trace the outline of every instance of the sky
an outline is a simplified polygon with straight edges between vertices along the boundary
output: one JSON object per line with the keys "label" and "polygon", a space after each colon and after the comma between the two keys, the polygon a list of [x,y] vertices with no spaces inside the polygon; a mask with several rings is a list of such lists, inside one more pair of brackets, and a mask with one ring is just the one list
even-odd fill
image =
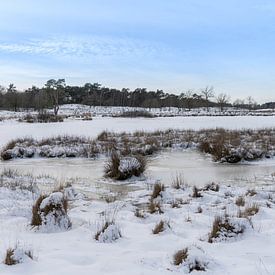
{"label": "sky", "polygon": [[14,83],[18,89],[22,90],[33,85],[42,86],[51,78],[65,78],[68,85],[82,85],[87,82],[98,82],[105,86],[117,88],[127,87],[131,89],[144,86],[150,90],[162,89],[166,92],[178,94],[190,89],[197,91],[206,86],[214,86],[216,94],[223,93],[229,94],[231,99],[253,97],[259,102],[275,101],[275,0],[118,0],[0,0],[0,85],[6,86],[10,83]]}

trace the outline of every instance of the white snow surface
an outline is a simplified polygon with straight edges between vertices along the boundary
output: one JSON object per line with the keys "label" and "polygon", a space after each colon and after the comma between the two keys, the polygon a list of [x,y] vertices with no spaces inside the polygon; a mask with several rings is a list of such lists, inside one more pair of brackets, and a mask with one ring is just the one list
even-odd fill
{"label": "white snow surface", "polygon": [[[0,274],[9,275],[21,274],[26,275],[38,275],[55,274],[59,275],[88,274],[146,274],[150,275],[188,273],[191,266],[198,262],[207,269],[203,274],[272,274],[275,269],[274,255],[275,239],[275,198],[274,179],[269,175],[270,184],[255,186],[256,195],[251,196],[246,193],[250,186],[231,186],[221,184],[219,192],[209,191],[202,191],[203,198],[191,198],[192,187],[176,190],[168,186],[158,199],[164,214],[151,214],[147,212],[144,218],[137,218],[134,213],[137,206],[146,212],[145,203],[149,202],[153,181],[146,180],[131,182],[137,189],[111,203],[100,200],[91,200],[81,196],[71,201],[68,214],[72,222],[71,230],[48,233],[32,230],[29,225],[31,217],[31,209],[34,199],[31,192],[0,187],[0,203],[1,207],[0,216],[0,258],[4,258],[6,249],[13,243],[18,241],[28,244],[33,248],[35,260],[23,260],[20,264],[13,266],[0,265]],[[259,213],[251,217],[252,226],[248,225],[243,234],[233,235],[229,238],[208,244],[207,239],[215,216],[227,214],[234,220],[238,220],[237,215],[239,208],[235,203],[236,197],[243,195],[247,206],[257,202],[260,208]],[[109,229],[99,242],[95,240],[94,236],[97,231],[96,224],[102,220],[102,213],[117,209],[115,219],[119,227],[114,226]],[[173,256],[178,250],[188,248],[188,258],[181,266],[173,266]],[[169,221],[170,229],[155,235],[151,231],[160,220]],[[89,185],[75,182],[75,186],[81,192],[88,191]],[[113,241],[113,236],[118,233],[121,229],[122,237]],[[177,201],[180,208],[172,208],[171,203]],[[58,199],[62,195],[53,195],[52,200]],[[198,213],[198,207],[202,207],[202,212]]]}
{"label": "white snow surface", "polygon": [[32,137],[38,139],[61,135],[68,135],[90,137],[94,138],[103,131],[105,130],[117,132],[132,132],[142,130],[149,132],[157,130],[178,129],[193,129],[195,130],[217,128],[234,129],[258,129],[272,127],[270,128],[275,128],[275,117],[252,116],[208,117],[169,117],[147,118],[123,118],[101,117],[96,117],[91,121],[84,121],[71,119],[56,123],[23,123],[11,120],[4,121],[0,122],[0,147],[13,139],[25,137]]}

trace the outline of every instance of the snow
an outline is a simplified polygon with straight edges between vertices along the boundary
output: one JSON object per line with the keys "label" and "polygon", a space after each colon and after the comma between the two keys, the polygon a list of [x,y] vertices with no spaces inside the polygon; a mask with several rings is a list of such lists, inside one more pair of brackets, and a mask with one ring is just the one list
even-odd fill
{"label": "snow", "polygon": [[[1,228],[0,257],[4,257],[6,249],[12,243],[18,241],[31,245],[36,256],[34,260],[23,260],[20,264],[10,267],[0,264],[0,274],[10,275],[21,274],[85,274],[89,273],[98,274],[163,274],[179,273],[187,274],[197,261],[207,270],[204,274],[265,274],[266,270],[272,274],[275,268],[273,254],[275,242],[275,199],[274,180],[270,174],[266,183],[255,187],[256,194],[252,197],[246,192],[250,187],[246,183],[242,186],[221,184],[218,192],[210,191],[201,191],[203,196],[199,198],[191,198],[192,186],[177,190],[167,186],[159,200],[162,205],[163,214],[151,214],[147,212],[145,203],[149,201],[153,182],[146,180],[128,183],[132,185],[137,185],[138,189],[130,192],[116,201],[109,203],[96,199],[90,200],[84,196],[80,196],[71,201],[68,213],[69,218],[72,222],[72,228],[67,231],[54,231],[50,233],[32,230],[29,225],[31,217],[31,207],[34,202],[33,193],[5,187],[0,187],[0,218]],[[246,222],[246,230],[241,234],[209,244],[207,240],[214,218],[218,215],[222,216],[226,213],[235,224]],[[252,227],[243,219],[237,218],[237,214],[240,208],[235,205],[235,198],[240,195],[244,196],[247,206],[256,203],[260,206],[259,212],[251,217]],[[102,213],[113,212],[116,208],[115,225],[110,226],[101,236],[99,241],[94,240],[94,236],[102,219]],[[188,248],[188,257],[181,266],[173,266],[173,256],[178,250]],[[155,236],[151,231],[160,220],[169,221],[170,228]],[[58,192],[50,196],[43,202],[42,208],[50,202],[58,203],[62,197],[62,193]],[[83,192],[90,186],[75,180],[73,187],[77,187],[79,192]],[[137,207],[146,211],[145,218],[137,218],[134,213]],[[171,202],[179,200],[179,208],[171,208]],[[202,213],[196,212],[200,205]],[[44,178],[44,185],[48,179]]]}
{"label": "snow", "polygon": [[244,116],[240,117],[235,117],[178,117],[142,118],[121,118],[97,117],[90,121],[67,120],[63,122],[55,123],[21,123],[12,120],[0,122],[0,147],[13,139],[25,137],[32,137],[36,139],[48,138],[54,136],[63,135],[91,137],[95,137],[103,131],[105,130],[117,132],[134,132],[138,130],[142,130],[151,132],[156,130],[179,129],[192,129],[196,130],[203,129],[221,128],[230,129],[257,129],[275,127],[275,117],[256,117],[252,116],[248,117]]}
{"label": "snow", "polygon": [[130,171],[137,169],[137,171],[140,167],[140,163],[137,158],[133,157],[125,157],[120,159],[120,164],[118,168],[118,169],[121,173],[125,173],[132,172]]}
{"label": "snow", "polygon": [[[24,175],[7,170],[0,176],[0,260],[4,259],[7,249],[19,242],[25,244],[14,251],[20,264],[9,267],[0,262],[0,274],[9,275],[21,274],[25,275],[72,274],[150,275],[187,273],[198,263],[206,270],[203,274],[273,274],[275,270],[274,252],[275,242],[275,182],[273,162],[257,162],[252,165],[235,165],[213,164],[206,156],[186,154],[185,160],[178,152],[176,155],[162,154],[148,164],[149,168],[142,179],[133,178],[123,184],[103,178],[103,159],[93,161],[76,159],[72,160],[17,160],[4,163],[0,162],[0,167],[22,167],[22,171],[32,171],[33,175]],[[92,121],[83,121],[71,118],[62,123],[35,124],[21,123],[11,120],[0,121],[0,147],[12,139],[20,137],[30,136],[38,139],[65,134],[89,137],[96,137],[102,130],[123,131],[132,132],[138,130],[150,131],[169,128],[192,129],[223,127],[229,129],[275,127],[275,117],[246,116],[236,117],[201,117],[161,117],[150,119],[139,118],[135,119],[103,117],[94,117]],[[40,194],[47,194],[55,188],[62,178],[64,185],[68,181],[71,185],[58,192],[53,193],[42,201],[41,209],[50,204],[60,205],[64,196],[69,199],[68,213],[57,223],[55,213],[43,218],[50,227],[34,230],[30,225],[33,204]],[[238,233],[245,227],[242,233],[234,234],[222,232],[220,238],[211,243],[207,242],[215,217],[227,215]],[[154,185],[160,179],[166,188],[156,200],[161,204],[162,214],[150,214],[146,208]],[[178,169],[186,172],[189,185],[176,190],[169,186],[172,172],[176,173]],[[201,190],[202,197],[192,198],[192,190],[194,183],[200,186],[216,179],[220,184],[219,191]],[[98,242],[94,237],[99,225],[105,220],[105,213],[116,210],[115,221],[99,237]],[[247,219],[238,217],[238,212],[255,203],[259,206],[259,212]],[[188,247],[188,257],[180,266],[173,265],[173,256],[177,251]],[[159,234],[153,234],[152,230],[161,219],[170,225]],[[119,167],[124,170],[137,164],[134,159],[128,160]],[[34,254],[34,261],[26,257],[25,251],[28,246],[32,247]],[[239,195],[245,198],[245,206],[238,206],[234,203]],[[247,193],[247,189],[255,189],[256,193],[252,196]],[[44,175],[48,171],[55,175],[58,179]],[[138,208],[144,217],[139,217],[135,215]],[[114,198],[108,203],[103,198],[107,196]],[[33,149],[29,148],[28,154],[32,154]],[[113,109],[106,108],[106,113]],[[60,112],[70,112],[64,109]],[[40,167],[42,161],[45,166]]]}

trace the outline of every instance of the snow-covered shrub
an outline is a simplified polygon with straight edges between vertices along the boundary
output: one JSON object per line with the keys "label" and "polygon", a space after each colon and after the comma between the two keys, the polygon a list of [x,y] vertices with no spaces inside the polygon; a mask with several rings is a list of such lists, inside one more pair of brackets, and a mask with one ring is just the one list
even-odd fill
{"label": "snow-covered shrub", "polygon": [[190,273],[194,271],[206,271],[210,261],[205,255],[204,251],[196,246],[192,246],[178,251],[174,254],[173,259],[173,264],[180,267],[186,273]]}
{"label": "snow-covered shrub", "polygon": [[193,190],[192,197],[194,198],[198,198],[203,196],[202,195],[199,189],[195,186],[194,185]]}
{"label": "snow-covered shrub", "polygon": [[114,220],[108,221],[109,220],[105,220],[99,227],[94,237],[97,241],[105,243],[109,243],[113,242],[122,237],[122,235],[119,227],[115,222]]}
{"label": "snow-covered shrub", "polygon": [[110,160],[107,163],[105,167],[105,175],[108,177],[118,180],[124,180],[129,178],[133,176],[139,176],[144,172],[146,165],[145,159],[144,158],[140,156],[134,157],[133,156],[123,157],[119,156],[116,152],[112,152]]}
{"label": "snow-covered shrub", "polygon": [[229,239],[234,238],[238,235],[243,233],[246,227],[244,222],[233,219],[229,219],[231,218],[224,216],[222,217],[218,216],[214,219],[211,231],[208,236],[208,242],[210,243],[222,241],[225,241]]}
{"label": "snow-covered shrub", "polygon": [[62,192],[54,192],[48,196],[41,195],[37,200],[33,207],[32,214],[32,219],[31,224],[32,226],[41,228],[43,231],[50,232],[58,230],[68,230],[71,226],[71,222],[67,214],[68,203],[67,199]]}
{"label": "snow-covered shrub", "polygon": [[4,261],[4,264],[9,265],[15,265],[24,262],[24,260],[28,259],[32,259],[33,261],[33,254],[32,250],[26,249],[17,245],[16,244],[15,248],[11,248],[7,249]]}

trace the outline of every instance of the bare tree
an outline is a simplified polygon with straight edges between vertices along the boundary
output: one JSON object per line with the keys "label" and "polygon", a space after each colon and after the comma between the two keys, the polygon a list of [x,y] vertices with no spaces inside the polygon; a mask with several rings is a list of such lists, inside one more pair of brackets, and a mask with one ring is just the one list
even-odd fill
{"label": "bare tree", "polygon": [[45,85],[47,94],[48,94],[49,99],[53,107],[55,116],[57,116],[59,109],[59,100],[64,91],[66,85],[65,83],[65,79],[57,79],[59,80],[49,79]]}
{"label": "bare tree", "polygon": [[227,104],[229,103],[230,99],[230,98],[227,94],[223,93],[222,93],[218,95],[216,99],[218,104],[220,108],[221,113],[226,105]]}
{"label": "bare tree", "polygon": [[193,96],[194,94],[192,90],[188,90],[184,93],[180,94],[180,98],[179,96],[180,100],[181,100],[185,103],[189,111],[191,110],[192,107],[193,109],[193,98],[194,100]]}
{"label": "bare tree", "polygon": [[255,100],[254,101],[253,97],[249,96],[247,99],[247,103],[249,110],[253,109],[253,107],[254,109],[257,104]]}
{"label": "bare tree", "polygon": [[211,87],[208,86],[201,91],[202,96],[206,102],[207,112],[209,111],[209,102],[210,98],[213,98],[214,96],[214,89],[211,85]]}

